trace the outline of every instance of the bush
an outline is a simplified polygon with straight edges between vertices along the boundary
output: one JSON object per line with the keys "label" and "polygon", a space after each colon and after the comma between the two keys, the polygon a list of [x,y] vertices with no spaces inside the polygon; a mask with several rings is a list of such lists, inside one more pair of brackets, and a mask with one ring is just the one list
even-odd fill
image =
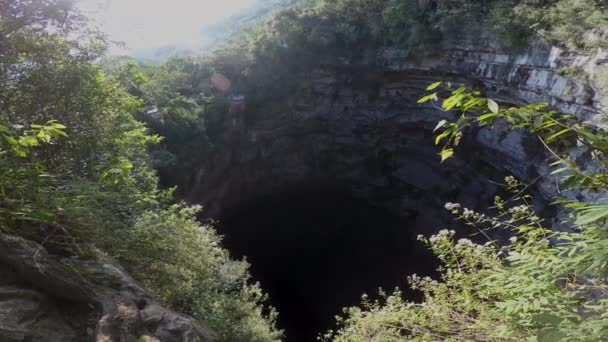
{"label": "bush", "polygon": [[[57,255],[87,258],[92,248],[101,249],[125,264],[135,277],[151,289],[166,305],[204,320],[226,341],[277,341],[282,335],[275,327],[276,312],[262,305],[265,297],[257,284],[251,284],[247,263],[230,258],[212,227],[203,227],[194,219],[198,208],[171,204],[173,191],[159,190],[157,173],[152,169],[148,148],[163,139],[157,135],[151,135],[145,125],[134,118],[143,110],[144,100],[132,96],[146,81],[136,64],[121,60],[103,75],[97,62],[108,48],[102,34],[88,30],[85,21],[73,7],[73,2],[56,0],[34,1],[17,0],[0,3],[0,134],[0,231],[37,241]],[[173,89],[168,90],[159,85],[149,92],[158,98],[169,122],[181,127],[200,119],[197,104]],[[163,69],[172,80],[171,87],[194,89],[189,76],[198,77],[208,71],[195,69],[200,65],[187,61],[170,62]]]}
{"label": "bush", "polygon": [[[424,294],[422,303],[407,302],[396,292],[380,301],[364,301],[361,308],[347,308],[338,330],[328,332],[324,338],[339,341],[366,340],[396,341],[406,339],[416,341],[599,341],[608,339],[608,326],[606,322],[608,276],[608,232],[605,228],[608,218],[608,205],[562,200],[561,204],[570,211],[571,233],[551,231],[533,211],[531,196],[524,194],[527,188],[512,177],[506,177],[504,186],[513,195],[508,198],[497,197],[488,214],[477,213],[454,203],[447,203],[445,208],[489,240],[480,246],[467,239],[453,240],[453,232],[444,230],[429,238],[419,237],[442,262],[439,280],[409,276],[410,285]],[[451,92],[441,102],[445,110],[458,109],[463,113],[455,123],[443,121],[438,125],[439,135],[436,143],[443,144],[441,155],[442,160],[452,157],[469,125],[491,125],[499,119],[510,123],[513,128],[527,129],[541,138],[556,158],[554,175],[562,175],[563,186],[604,192],[608,187],[608,173],[605,167],[588,172],[575,162],[558,156],[559,151],[573,138],[588,149],[593,157],[601,160],[608,151],[608,139],[606,132],[578,124],[573,118],[546,109],[546,104],[517,108],[501,109],[494,100],[480,98],[479,93],[460,88]],[[493,230],[505,230],[513,234],[509,241],[493,241],[490,237]],[[419,102],[438,100],[444,93],[440,91],[432,93]],[[428,87],[432,92],[438,87],[437,83]]]}
{"label": "bush", "polygon": [[560,0],[552,2],[542,2],[530,0],[525,0],[514,6],[513,2],[500,0],[496,2],[495,9],[492,16],[491,21],[493,27],[507,47],[523,47],[535,33],[548,42],[563,45],[569,48],[590,48],[606,47],[606,42],[596,39],[586,34],[595,29],[608,27],[608,13],[605,4],[600,1],[572,0]]}
{"label": "bush", "polygon": [[159,211],[147,211],[137,218],[133,227],[119,232],[114,246],[110,251],[132,274],[175,310],[186,313],[205,322],[226,341],[279,341],[282,333],[273,327],[277,315],[272,309],[262,306],[266,298],[257,284],[251,285],[248,270],[249,265],[245,262],[231,259],[227,251],[221,247],[221,239],[211,226],[201,226],[195,218],[200,206],[189,207],[183,204],[176,204]]}

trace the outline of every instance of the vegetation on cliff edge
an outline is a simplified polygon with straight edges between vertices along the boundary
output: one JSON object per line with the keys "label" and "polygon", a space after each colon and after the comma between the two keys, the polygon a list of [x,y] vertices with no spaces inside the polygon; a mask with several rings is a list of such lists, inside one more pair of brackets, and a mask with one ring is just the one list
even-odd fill
{"label": "vegetation on cliff edge", "polygon": [[[148,148],[162,140],[160,136],[149,134],[146,126],[134,117],[143,111],[142,101],[128,93],[123,79],[104,74],[97,61],[104,56],[108,45],[104,35],[88,28],[86,21],[75,9],[73,1],[55,0],[29,1],[0,1],[0,230],[5,233],[19,235],[39,243],[54,253],[82,258],[90,257],[92,248],[99,248],[115,258],[169,307],[204,321],[225,341],[277,341],[282,333],[275,328],[275,312],[263,305],[266,296],[249,277],[248,264],[231,258],[213,227],[196,222],[195,216],[199,208],[172,202],[172,190],[159,190],[156,173],[151,165]],[[137,75],[127,70],[122,75]],[[187,99],[177,105],[187,106]]]}
{"label": "vegetation on cliff edge", "polygon": [[[505,46],[522,47],[534,36],[571,48],[590,49],[606,46],[600,30],[608,25],[604,1],[562,0],[555,1],[463,0],[435,1],[395,0],[315,0],[277,13],[273,18],[241,33],[212,55],[199,58],[174,58],[159,66],[143,66],[126,59],[104,59],[108,45],[105,35],[89,28],[70,0],[0,0],[0,230],[39,242],[53,252],[85,258],[97,247],[114,257],[170,307],[205,321],[226,341],[273,341],[282,338],[275,325],[276,312],[264,305],[265,293],[249,278],[247,262],[231,259],[213,227],[196,221],[198,207],[174,202],[173,191],[159,188],[155,167],[187,184],[189,175],[228,129],[240,122],[249,125],[291,108],[286,95],[295,96],[306,80],[298,76],[319,65],[353,61],[375,64],[378,47],[400,47],[409,58],[422,58],[450,33],[475,36],[488,27]],[[571,210],[574,233],[552,232],[533,212],[523,186],[510,177],[505,184],[514,197],[495,200],[493,218],[448,203],[456,217],[481,229],[508,229],[518,235],[505,247],[490,241],[481,247],[468,240],[454,241],[449,230],[422,240],[444,261],[438,281],[410,276],[411,285],[425,293],[424,303],[407,303],[396,292],[381,302],[364,301],[362,308],[349,308],[337,331],[328,333],[326,338],[346,341],[415,339],[422,340],[602,340],[607,338],[606,313],[606,222],[608,211],[605,205],[574,202],[561,203]],[[505,109],[465,88],[432,93],[426,100],[441,101],[445,110],[460,110],[463,114],[457,122],[440,122],[438,141],[443,144],[441,159],[450,159],[470,125],[491,125],[499,119],[540,136],[556,157],[556,174],[563,176],[564,187],[605,191],[608,176],[605,171],[606,135],[540,105]],[[246,108],[237,114],[230,110],[227,95],[206,86],[206,80],[219,72],[232,81],[232,94],[246,94]],[[575,144],[585,148],[602,166],[591,172],[561,154],[563,148]],[[461,31],[452,28],[469,27],[480,22],[481,30]]]}

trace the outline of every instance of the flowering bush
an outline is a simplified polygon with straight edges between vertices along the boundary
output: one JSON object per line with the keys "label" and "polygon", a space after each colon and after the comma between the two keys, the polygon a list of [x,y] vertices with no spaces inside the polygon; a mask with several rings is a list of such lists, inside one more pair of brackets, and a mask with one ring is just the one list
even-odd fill
{"label": "flowering bush", "polygon": [[[608,339],[608,232],[605,228],[608,216],[608,205],[561,200],[557,202],[570,212],[571,233],[552,231],[534,211],[526,187],[513,177],[506,177],[503,185],[510,194],[508,198],[496,197],[493,206],[485,213],[479,213],[455,203],[446,203],[445,208],[477,232],[475,241],[482,240],[482,245],[465,238],[456,240],[454,231],[443,230],[427,238],[421,235],[417,238],[432,250],[441,262],[439,280],[413,275],[407,278],[411,287],[422,292],[423,302],[404,301],[399,290],[390,295],[382,294],[382,300],[371,302],[365,298],[361,307],[345,308],[345,317],[339,319],[339,330],[328,332],[323,338],[339,341],[533,341],[543,342],[566,341],[603,341]],[[604,131],[577,123],[573,118],[545,109],[547,105],[533,105],[502,110],[495,101],[478,97],[478,93],[459,88],[441,103],[446,110],[458,109],[463,113],[455,123],[441,122],[437,143],[445,142],[441,154],[442,160],[451,158],[470,125],[491,125],[498,120],[504,120],[514,127],[526,129],[538,135],[556,159],[557,170],[553,174],[562,176],[563,186],[591,191],[608,189],[606,167],[608,163],[602,156],[608,151],[608,140]],[[591,172],[576,162],[560,155],[560,151],[567,145],[573,139],[583,146],[604,165]],[[512,236],[504,241],[491,239],[501,229]],[[440,100],[438,91],[420,101]],[[435,83],[430,90],[439,86]]]}

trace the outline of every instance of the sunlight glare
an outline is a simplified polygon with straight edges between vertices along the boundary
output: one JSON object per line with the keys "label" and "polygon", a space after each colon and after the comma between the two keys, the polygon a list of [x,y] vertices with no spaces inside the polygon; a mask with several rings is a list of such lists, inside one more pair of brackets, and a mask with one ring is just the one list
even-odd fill
{"label": "sunlight glare", "polygon": [[86,14],[92,17],[113,40],[124,42],[129,49],[152,48],[168,45],[198,46],[205,41],[201,28],[226,18],[238,11],[246,8],[256,2],[256,0],[101,0],[79,0],[81,7]]}

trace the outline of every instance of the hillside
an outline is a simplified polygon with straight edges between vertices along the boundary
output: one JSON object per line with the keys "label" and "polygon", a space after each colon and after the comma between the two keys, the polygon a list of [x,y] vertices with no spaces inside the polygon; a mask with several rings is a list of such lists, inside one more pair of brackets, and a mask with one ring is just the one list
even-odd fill
{"label": "hillside", "polygon": [[605,131],[608,105],[608,10],[604,1],[417,0],[361,0],[259,1],[256,6],[208,29],[216,39],[205,54],[169,47],[152,62],[108,55],[109,42],[68,1],[0,1],[0,341],[506,341],[600,341],[608,339],[607,308],[608,136]]}

